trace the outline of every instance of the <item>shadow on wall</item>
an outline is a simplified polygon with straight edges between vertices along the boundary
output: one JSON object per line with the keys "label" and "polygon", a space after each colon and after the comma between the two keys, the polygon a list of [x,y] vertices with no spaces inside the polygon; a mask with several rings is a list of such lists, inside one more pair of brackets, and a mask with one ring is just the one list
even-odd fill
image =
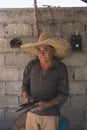
{"label": "shadow on wall", "polygon": [[25,124],[26,118],[26,114],[19,116],[14,122],[12,126],[11,130],[25,130]]}

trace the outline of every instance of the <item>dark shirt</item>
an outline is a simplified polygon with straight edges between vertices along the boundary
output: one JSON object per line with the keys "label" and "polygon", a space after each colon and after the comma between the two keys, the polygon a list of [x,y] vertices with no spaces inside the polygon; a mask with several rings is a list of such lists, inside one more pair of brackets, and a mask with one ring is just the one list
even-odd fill
{"label": "dark shirt", "polygon": [[27,91],[29,94],[30,98],[32,98],[35,102],[36,100],[43,101],[49,101],[55,98],[57,99],[58,103],[58,105],[55,105],[40,111],[33,113],[36,113],[40,115],[53,116],[58,116],[60,112],[60,107],[66,100],[69,94],[69,85],[68,78],[67,69],[64,63],[62,63],[56,56],[55,59],[55,64],[49,68],[44,72],[42,74],[41,70],[40,65],[38,58],[35,59],[29,62],[26,67],[24,73],[22,89],[23,91]]}

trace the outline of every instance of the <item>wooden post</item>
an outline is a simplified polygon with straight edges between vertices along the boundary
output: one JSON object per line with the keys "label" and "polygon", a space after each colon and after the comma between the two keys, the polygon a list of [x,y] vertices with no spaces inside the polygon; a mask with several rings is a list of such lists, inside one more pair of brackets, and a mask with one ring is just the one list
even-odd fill
{"label": "wooden post", "polygon": [[34,0],[34,8],[37,8],[37,0]]}
{"label": "wooden post", "polygon": [[38,15],[37,4],[37,0],[34,0],[34,9],[36,21],[36,25],[37,31],[37,35],[39,38],[39,32],[38,21],[38,17],[37,13]]}

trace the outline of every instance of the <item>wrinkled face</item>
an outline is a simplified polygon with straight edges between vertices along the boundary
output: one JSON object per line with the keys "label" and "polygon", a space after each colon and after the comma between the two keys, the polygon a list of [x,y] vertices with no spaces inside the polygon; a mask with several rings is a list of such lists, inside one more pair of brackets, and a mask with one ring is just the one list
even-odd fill
{"label": "wrinkled face", "polygon": [[43,61],[48,61],[52,60],[55,52],[55,49],[52,47],[48,45],[44,45],[37,48],[37,55],[40,61],[45,62]]}

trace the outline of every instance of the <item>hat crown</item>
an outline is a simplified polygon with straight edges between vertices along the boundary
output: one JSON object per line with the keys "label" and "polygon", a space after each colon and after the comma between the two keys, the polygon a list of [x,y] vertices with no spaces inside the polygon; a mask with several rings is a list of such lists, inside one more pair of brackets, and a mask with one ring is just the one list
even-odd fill
{"label": "hat crown", "polygon": [[48,39],[49,35],[48,32],[43,32],[42,34],[41,32],[40,38],[39,36],[38,42],[44,41],[44,40]]}

